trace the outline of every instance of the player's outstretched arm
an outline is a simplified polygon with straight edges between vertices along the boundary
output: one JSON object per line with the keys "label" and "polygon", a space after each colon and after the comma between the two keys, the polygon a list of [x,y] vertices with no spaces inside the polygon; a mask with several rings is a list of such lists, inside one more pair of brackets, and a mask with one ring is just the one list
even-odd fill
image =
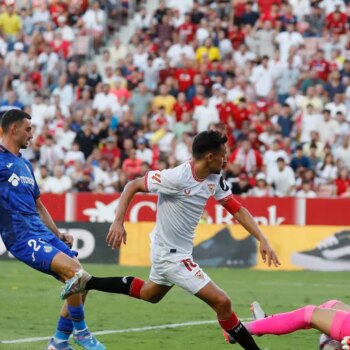
{"label": "player's outstretched arm", "polygon": [[119,200],[115,218],[109,230],[106,240],[107,243],[112,249],[119,248],[122,242],[126,245],[126,238],[127,234],[124,228],[125,215],[129,205],[134,195],[138,192],[147,192],[145,182],[145,176],[134,180],[128,183],[124,189]]}
{"label": "player's outstretched arm", "polygon": [[44,205],[39,196],[36,200],[36,204],[37,210],[41,218],[41,219],[48,229],[52,232],[69,246],[71,247],[73,243],[73,237],[70,235],[61,233],[57,227],[51,216]]}
{"label": "player's outstretched arm", "polygon": [[272,262],[277,268],[280,264],[279,260],[276,254],[271,247],[267,239],[263,234],[256,223],[254,219],[248,210],[241,205],[240,209],[233,214],[236,220],[252,235],[260,242],[260,248],[259,246],[260,253],[264,262],[268,261],[266,262],[270,268]]}

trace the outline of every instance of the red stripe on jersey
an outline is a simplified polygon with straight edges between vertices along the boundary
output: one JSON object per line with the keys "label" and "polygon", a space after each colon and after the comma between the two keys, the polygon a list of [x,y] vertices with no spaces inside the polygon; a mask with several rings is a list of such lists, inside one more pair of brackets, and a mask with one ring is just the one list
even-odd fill
{"label": "red stripe on jersey", "polygon": [[149,192],[148,185],[148,175],[149,173],[148,170],[144,176],[144,185],[146,192]]}

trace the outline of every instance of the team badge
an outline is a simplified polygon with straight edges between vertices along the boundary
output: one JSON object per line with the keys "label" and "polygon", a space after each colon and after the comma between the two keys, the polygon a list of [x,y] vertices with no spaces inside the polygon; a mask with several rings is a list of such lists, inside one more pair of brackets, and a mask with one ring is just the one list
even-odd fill
{"label": "team badge", "polygon": [[215,191],[215,186],[216,188],[215,184],[207,184],[208,189],[211,195],[214,195]]}
{"label": "team badge", "polygon": [[184,193],[186,196],[190,195],[191,191],[191,189],[184,189]]}
{"label": "team badge", "polygon": [[48,245],[45,245],[43,248],[43,249],[45,253],[49,253],[53,250],[52,246]]}
{"label": "team badge", "polygon": [[199,279],[203,280],[204,279],[204,275],[202,271],[200,270],[195,273],[195,277],[197,277]]}

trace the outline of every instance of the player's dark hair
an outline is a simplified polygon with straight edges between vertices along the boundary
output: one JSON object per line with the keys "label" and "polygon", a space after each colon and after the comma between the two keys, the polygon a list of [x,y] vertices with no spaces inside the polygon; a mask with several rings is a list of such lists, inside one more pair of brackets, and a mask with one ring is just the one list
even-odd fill
{"label": "player's dark hair", "polygon": [[194,139],[192,147],[192,154],[195,159],[200,159],[206,154],[210,152],[215,152],[220,150],[221,146],[225,144],[228,140],[226,136],[221,133],[217,131],[205,131],[198,134]]}
{"label": "player's dark hair", "polygon": [[8,132],[11,125],[17,122],[21,121],[25,119],[31,119],[31,116],[25,112],[21,110],[17,109],[11,109],[4,113],[0,120],[0,125],[4,133]]}

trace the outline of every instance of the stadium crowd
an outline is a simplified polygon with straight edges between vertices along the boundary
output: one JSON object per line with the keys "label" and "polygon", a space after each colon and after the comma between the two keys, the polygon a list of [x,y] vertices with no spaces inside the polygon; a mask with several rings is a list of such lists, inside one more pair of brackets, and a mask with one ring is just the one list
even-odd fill
{"label": "stadium crowd", "polygon": [[[295,196],[309,198],[320,196],[350,196],[350,44],[349,25],[350,1],[336,0],[235,0],[231,1],[191,0],[161,0],[156,10],[151,14],[141,2],[129,20],[134,21],[136,29],[129,43],[123,44],[116,34],[118,23],[130,13],[128,1],[51,0],[23,1],[5,0],[1,8],[0,21],[0,86],[1,92],[0,115],[13,108],[20,108],[31,114],[34,131],[33,145],[22,153],[31,160],[41,191],[59,193],[74,191],[109,193],[122,190],[128,181],[144,174],[149,170],[173,167],[190,158],[191,143],[195,133],[215,128],[227,133],[229,150],[226,178],[235,194],[250,196]],[[105,47],[108,37],[114,44]]]}

